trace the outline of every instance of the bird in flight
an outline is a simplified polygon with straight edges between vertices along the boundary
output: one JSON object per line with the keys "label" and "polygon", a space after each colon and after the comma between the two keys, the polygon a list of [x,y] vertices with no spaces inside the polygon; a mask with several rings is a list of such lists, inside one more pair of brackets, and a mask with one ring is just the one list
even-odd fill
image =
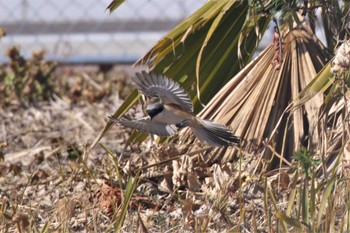
{"label": "bird in flight", "polygon": [[189,94],[176,82],[162,75],[153,73],[149,73],[142,71],[141,73],[137,73],[131,78],[139,91],[146,96],[159,98],[160,102],[150,104],[146,107],[147,117],[140,119],[131,120],[117,119],[110,116],[111,120],[124,126],[160,136],[171,136],[175,134],[179,128],[190,127],[195,135],[202,143],[206,142],[213,146],[226,147],[235,144],[239,144],[240,140],[238,137],[233,134],[227,126],[216,123],[196,117],[193,112],[193,106]]}

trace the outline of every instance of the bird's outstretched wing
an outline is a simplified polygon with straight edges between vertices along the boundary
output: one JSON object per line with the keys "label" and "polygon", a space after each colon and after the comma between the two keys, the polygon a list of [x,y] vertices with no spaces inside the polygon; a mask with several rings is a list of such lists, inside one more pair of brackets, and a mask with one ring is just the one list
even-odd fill
{"label": "bird's outstretched wing", "polygon": [[136,73],[132,78],[132,79],[136,85],[137,89],[142,93],[148,96],[153,97],[157,97],[165,104],[174,104],[189,112],[193,112],[193,107],[190,96],[188,94],[179,84],[172,80],[162,75],[152,73],[148,73],[144,71],[140,73]]}
{"label": "bird's outstretched wing", "polygon": [[159,136],[171,136],[175,134],[178,128],[174,125],[168,125],[163,123],[157,122],[152,121],[150,118],[145,118],[134,120],[118,119],[112,118],[114,117],[109,117],[112,121],[120,124],[126,127],[132,128],[135,129],[148,133],[155,134]]}

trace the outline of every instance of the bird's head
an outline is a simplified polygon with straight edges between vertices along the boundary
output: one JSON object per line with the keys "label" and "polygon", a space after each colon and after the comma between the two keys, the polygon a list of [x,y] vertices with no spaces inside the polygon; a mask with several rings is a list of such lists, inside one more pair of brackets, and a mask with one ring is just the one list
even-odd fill
{"label": "bird's head", "polygon": [[161,103],[157,102],[158,103],[153,103],[148,105],[146,109],[147,114],[149,115],[151,119],[158,114],[163,111],[164,107]]}

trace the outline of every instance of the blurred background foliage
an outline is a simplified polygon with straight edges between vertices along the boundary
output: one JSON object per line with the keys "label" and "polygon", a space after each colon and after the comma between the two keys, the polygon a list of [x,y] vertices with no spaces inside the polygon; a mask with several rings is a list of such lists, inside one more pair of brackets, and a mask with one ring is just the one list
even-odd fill
{"label": "blurred background foliage", "polygon": [[7,55],[10,61],[8,65],[0,68],[0,106],[11,104],[11,102],[19,102],[21,105],[26,106],[30,103],[32,104],[37,101],[43,100],[47,100],[53,95],[53,72],[57,66],[56,62],[44,61],[43,59],[45,51],[34,52],[31,58],[26,60],[20,53],[19,49],[16,46],[8,49]]}

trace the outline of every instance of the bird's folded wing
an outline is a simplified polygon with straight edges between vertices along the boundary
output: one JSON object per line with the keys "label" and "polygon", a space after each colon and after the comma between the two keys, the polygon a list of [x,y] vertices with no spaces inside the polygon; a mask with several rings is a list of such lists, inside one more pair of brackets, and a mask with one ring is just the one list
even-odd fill
{"label": "bird's folded wing", "polygon": [[159,136],[170,136],[174,135],[177,130],[176,126],[174,125],[169,125],[157,122],[155,122],[149,119],[128,120],[120,119],[116,120],[112,118],[110,119],[126,127],[132,128],[135,129],[148,133],[155,134]]}
{"label": "bird's folded wing", "polygon": [[190,96],[188,94],[179,84],[172,80],[162,75],[152,73],[148,73],[144,71],[140,73],[136,73],[132,78],[137,88],[144,94],[151,97],[158,97],[165,104],[174,104],[179,106],[185,110],[189,112],[193,112],[193,107]]}

